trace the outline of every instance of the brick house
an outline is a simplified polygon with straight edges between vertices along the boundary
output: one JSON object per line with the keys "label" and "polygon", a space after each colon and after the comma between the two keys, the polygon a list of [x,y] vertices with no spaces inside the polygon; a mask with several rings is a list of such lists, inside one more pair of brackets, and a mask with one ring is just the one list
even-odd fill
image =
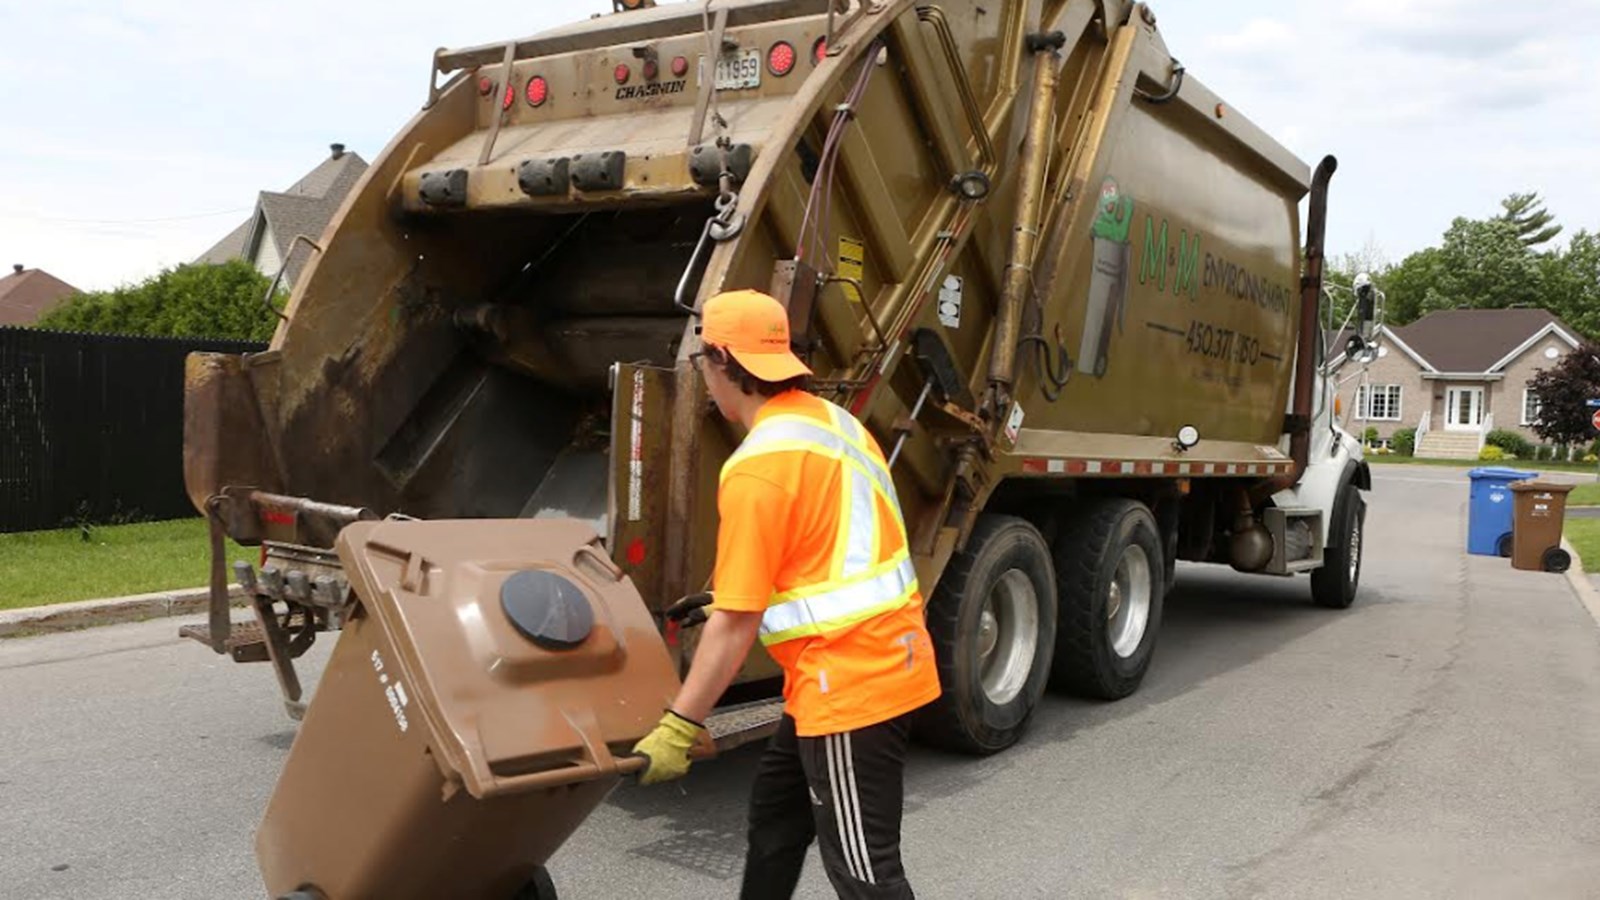
{"label": "brick house", "polygon": [[1341,423],[1359,437],[1372,427],[1385,442],[1400,428],[1417,428],[1416,456],[1436,458],[1476,458],[1488,432],[1499,428],[1520,433],[1535,445],[1541,442],[1531,427],[1538,415],[1538,399],[1527,387],[1535,372],[1551,366],[1580,344],[1578,333],[1547,311],[1534,309],[1436,311],[1410,325],[1380,329],[1379,356],[1370,362],[1363,378],[1358,362],[1345,357],[1343,336],[1334,336],[1329,346],[1330,363],[1340,383]]}

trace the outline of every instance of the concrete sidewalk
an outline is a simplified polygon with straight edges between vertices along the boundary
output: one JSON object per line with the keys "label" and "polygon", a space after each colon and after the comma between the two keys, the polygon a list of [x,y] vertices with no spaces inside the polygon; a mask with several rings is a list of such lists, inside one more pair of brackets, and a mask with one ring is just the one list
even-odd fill
{"label": "concrete sidewalk", "polygon": [[[209,588],[195,588],[113,598],[92,600],[0,611],[0,639],[55,633],[99,626],[128,623],[160,618],[191,615],[205,612],[208,607]],[[234,607],[244,606],[244,596],[237,585],[230,585],[230,596]]]}

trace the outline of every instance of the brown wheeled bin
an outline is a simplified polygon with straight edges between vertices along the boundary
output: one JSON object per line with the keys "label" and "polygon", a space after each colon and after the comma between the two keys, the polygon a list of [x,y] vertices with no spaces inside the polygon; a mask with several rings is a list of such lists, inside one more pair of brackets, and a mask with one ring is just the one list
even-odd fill
{"label": "brown wheeled bin", "polygon": [[1513,569],[1564,573],[1571,565],[1571,556],[1561,546],[1563,533],[1566,497],[1574,486],[1553,482],[1531,480],[1513,483],[1510,488],[1514,495],[1512,554]]}
{"label": "brown wheeled bin", "polygon": [[625,775],[642,763],[625,755],[655,724],[680,683],[654,621],[631,583],[609,559],[590,525],[572,520],[390,521],[353,523],[340,534],[337,549],[359,603],[329,660],[256,836],[258,860],[269,895],[352,900],[549,898],[552,894],[544,864]]}

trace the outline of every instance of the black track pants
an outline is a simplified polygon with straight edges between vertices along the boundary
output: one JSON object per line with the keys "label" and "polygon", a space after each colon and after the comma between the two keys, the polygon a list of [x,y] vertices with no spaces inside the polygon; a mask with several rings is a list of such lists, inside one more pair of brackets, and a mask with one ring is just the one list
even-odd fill
{"label": "black track pants", "polygon": [[792,897],[811,841],[817,837],[827,874],[839,898],[913,898],[900,856],[904,766],[910,731],[910,715],[850,732],[813,738],[797,738],[794,720],[786,715],[761,758],[752,791],[749,815],[749,842],[741,896],[745,900]]}

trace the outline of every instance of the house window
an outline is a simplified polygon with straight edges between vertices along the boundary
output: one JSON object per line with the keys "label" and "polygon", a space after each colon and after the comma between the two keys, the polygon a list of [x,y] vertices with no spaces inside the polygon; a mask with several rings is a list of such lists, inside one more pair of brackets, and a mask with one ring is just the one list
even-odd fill
{"label": "house window", "polygon": [[1399,421],[1401,417],[1401,405],[1402,387],[1398,385],[1374,385],[1358,387],[1357,395],[1357,418],[1362,420],[1377,421]]}
{"label": "house window", "polygon": [[1525,389],[1523,395],[1521,420],[1520,424],[1524,426],[1531,426],[1538,423],[1542,404],[1537,394],[1533,391]]}

